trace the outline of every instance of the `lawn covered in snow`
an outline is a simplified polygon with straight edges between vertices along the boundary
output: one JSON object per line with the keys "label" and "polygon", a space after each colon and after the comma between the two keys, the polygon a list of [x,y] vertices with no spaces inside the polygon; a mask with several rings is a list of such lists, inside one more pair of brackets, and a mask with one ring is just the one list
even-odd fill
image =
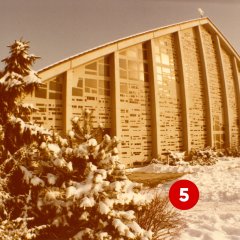
{"label": "lawn covered in snow", "polygon": [[[141,168],[132,170],[132,171],[149,172],[189,172],[180,179],[188,179],[196,184],[200,193],[200,197],[196,206],[189,210],[183,211],[179,210],[183,216],[186,222],[186,228],[181,232],[180,240],[193,240],[197,239],[202,240],[240,240],[240,158],[220,158],[216,165],[208,166],[193,166],[187,167],[177,166],[179,167],[171,166],[164,166],[160,164],[154,164]],[[157,189],[165,189],[167,194],[172,183],[162,185],[159,185]]]}
{"label": "lawn covered in snow", "polygon": [[240,159],[222,158],[215,166],[201,167],[198,172],[192,174],[188,174],[182,177],[182,179],[187,179],[192,181],[198,186],[200,193],[200,197],[199,201],[195,207],[189,210],[182,212],[187,224],[187,228],[183,232],[180,239],[183,240],[192,240],[196,239],[207,240],[240,240]]}

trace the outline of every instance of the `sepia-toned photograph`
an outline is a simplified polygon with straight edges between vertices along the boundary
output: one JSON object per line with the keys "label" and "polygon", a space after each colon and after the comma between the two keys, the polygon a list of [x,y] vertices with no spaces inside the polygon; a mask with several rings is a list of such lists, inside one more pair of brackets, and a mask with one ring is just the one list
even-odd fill
{"label": "sepia-toned photograph", "polygon": [[223,240],[240,240],[240,24],[240,0],[234,0],[41,0],[0,0],[0,178],[0,240]]}

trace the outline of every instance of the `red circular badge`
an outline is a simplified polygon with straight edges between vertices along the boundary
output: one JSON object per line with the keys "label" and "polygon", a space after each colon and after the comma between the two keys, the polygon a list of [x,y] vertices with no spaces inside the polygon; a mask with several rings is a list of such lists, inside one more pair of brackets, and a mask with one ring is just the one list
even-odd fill
{"label": "red circular badge", "polygon": [[187,210],[195,206],[199,199],[199,191],[196,185],[192,182],[188,180],[178,180],[180,181],[176,181],[171,187],[169,191],[169,199],[173,206],[181,210]]}

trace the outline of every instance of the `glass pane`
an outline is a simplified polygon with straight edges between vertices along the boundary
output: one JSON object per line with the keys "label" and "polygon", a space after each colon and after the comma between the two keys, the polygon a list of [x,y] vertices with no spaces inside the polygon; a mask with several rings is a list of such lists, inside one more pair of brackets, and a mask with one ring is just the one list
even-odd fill
{"label": "glass pane", "polygon": [[163,53],[161,55],[162,60],[162,64],[169,65],[170,63],[169,56],[167,54]]}
{"label": "glass pane", "polygon": [[104,88],[104,82],[106,81],[102,80],[99,80],[99,87]]}
{"label": "glass pane", "polygon": [[120,68],[124,69],[125,71],[127,68],[127,64],[125,59],[120,59],[119,62]]}
{"label": "glass pane", "polygon": [[163,67],[162,69],[163,73],[170,73],[170,68]]}
{"label": "glass pane", "polygon": [[162,67],[158,66],[157,65],[156,71],[157,69],[157,74],[162,74]]}
{"label": "glass pane", "polygon": [[74,88],[72,88],[72,95],[75,96],[83,96],[83,92],[82,89]]}
{"label": "glass pane", "polygon": [[35,97],[40,98],[45,98],[46,100],[47,96],[47,90],[45,89],[40,88],[36,90],[35,93]]}
{"label": "glass pane", "polygon": [[144,81],[144,74],[145,73],[141,72],[139,74],[139,80]]}
{"label": "glass pane", "polygon": [[148,73],[148,64],[144,63],[144,72],[147,73]]}
{"label": "glass pane", "polygon": [[123,93],[128,93],[128,85],[126,84],[121,84],[120,87],[120,92]]}
{"label": "glass pane", "polygon": [[90,79],[86,78],[85,81],[85,86],[88,87],[93,88],[97,88],[97,80],[93,79]]}
{"label": "glass pane", "polygon": [[147,82],[149,81],[149,76],[146,72],[144,75],[144,81]]}
{"label": "glass pane", "polygon": [[61,92],[62,90],[62,85],[54,81],[51,81],[49,85],[49,89],[55,91]]}
{"label": "glass pane", "polygon": [[85,68],[89,70],[95,70],[96,72],[97,68],[97,62],[93,62],[93,63],[86,65]]}
{"label": "glass pane", "polygon": [[136,61],[133,61],[129,60],[128,63],[128,70],[132,70],[137,71],[138,69],[138,65]]}
{"label": "glass pane", "polygon": [[160,56],[157,55],[156,58],[156,63],[161,63]]}
{"label": "glass pane", "polygon": [[123,78],[127,79],[127,72],[123,70],[120,70],[120,77]]}
{"label": "glass pane", "polygon": [[143,59],[146,60],[148,59],[147,55],[148,57],[147,52],[148,51],[144,51],[143,54]]}
{"label": "glass pane", "polygon": [[82,80],[78,80],[78,82],[77,87],[78,87],[82,88],[83,86],[83,80],[81,79]]}
{"label": "glass pane", "polygon": [[129,79],[136,80],[138,79],[138,72],[134,71],[130,71],[129,74]]}
{"label": "glass pane", "polygon": [[102,76],[110,76],[109,66],[103,65],[99,65],[99,75]]}
{"label": "glass pane", "polygon": [[99,89],[99,95],[105,95],[104,90],[105,89]]}
{"label": "glass pane", "polygon": [[110,89],[110,81],[104,81],[104,86],[106,89]]}
{"label": "glass pane", "polygon": [[110,96],[110,91],[108,90],[106,90],[104,91],[106,96]]}
{"label": "glass pane", "polygon": [[97,75],[97,72],[93,71],[85,71],[86,74],[95,75]]}
{"label": "glass pane", "polygon": [[138,54],[137,49],[129,49],[127,52],[127,56],[133,58],[137,58]]}
{"label": "glass pane", "polygon": [[126,56],[126,51],[121,51],[119,54],[123,56]]}
{"label": "glass pane", "polygon": [[62,95],[63,94],[59,93],[50,92],[49,95],[49,99],[62,99]]}

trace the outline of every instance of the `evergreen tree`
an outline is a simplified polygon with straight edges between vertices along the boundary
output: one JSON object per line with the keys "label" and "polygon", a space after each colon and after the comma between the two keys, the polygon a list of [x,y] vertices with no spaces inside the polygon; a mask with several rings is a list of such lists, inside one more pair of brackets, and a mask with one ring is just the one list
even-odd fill
{"label": "evergreen tree", "polygon": [[4,134],[4,145],[5,149],[11,153],[13,153],[22,146],[25,142],[29,142],[30,134],[29,128],[25,124],[23,120],[28,119],[29,114],[35,109],[28,105],[22,103],[23,98],[28,94],[32,93],[35,88],[39,86],[42,83],[36,73],[31,68],[33,64],[39,57],[28,53],[29,49],[29,42],[20,40],[15,42],[9,46],[10,50],[10,56],[2,60],[5,64],[5,67],[1,74],[0,81],[0,125],[2,126]]}

